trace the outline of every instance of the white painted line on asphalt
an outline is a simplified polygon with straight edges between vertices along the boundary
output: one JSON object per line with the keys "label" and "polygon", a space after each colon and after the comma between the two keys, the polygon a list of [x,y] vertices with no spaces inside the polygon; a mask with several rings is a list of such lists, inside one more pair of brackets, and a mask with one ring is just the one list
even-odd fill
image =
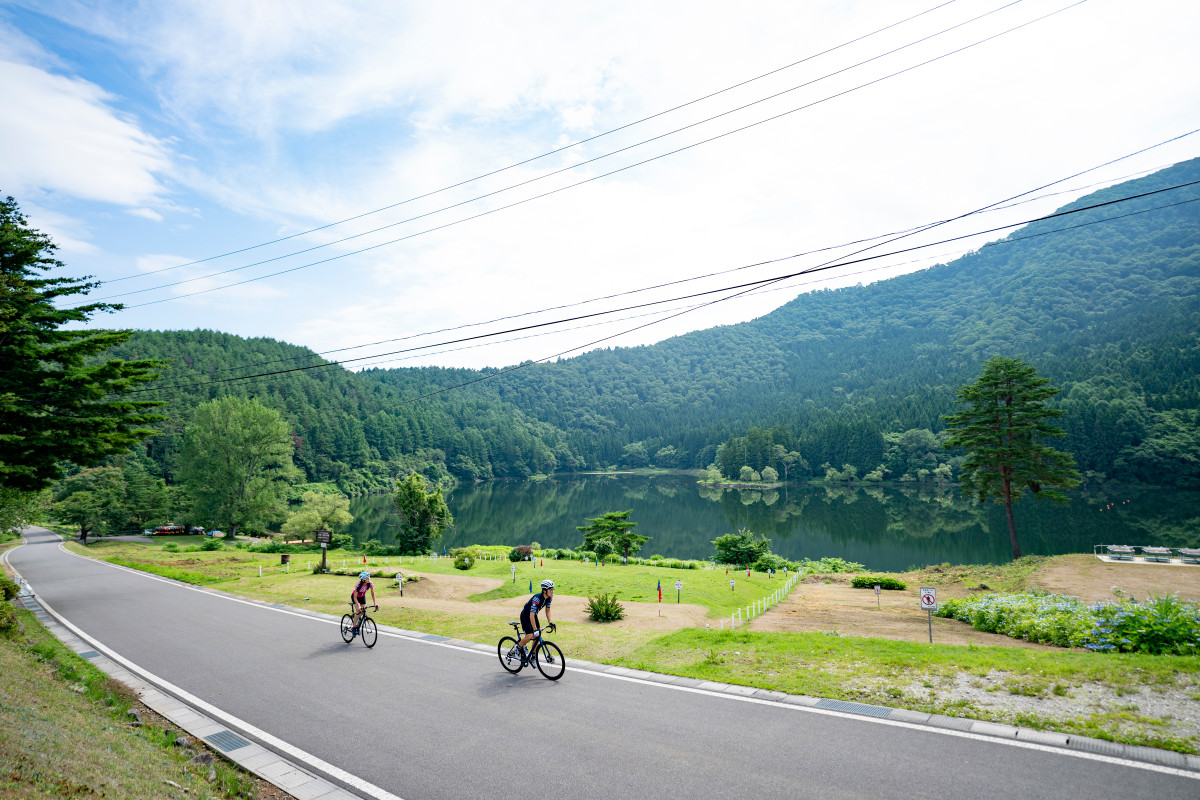
{"label": "white painted line on asphalt", "polygon": [[[921,724],[799,705],[779,701],[693,687],[682,686],[601,671],[576,668],[575,673],[718,698],[771,706],[790,710],[894,727],[1077,758],[1091,761],[1200,780],[1200,772],[1163,765],[1007,738],[997,737]],[[258,603],[222,593],[213,592],[159,576],[73,553],[60,544],[59,548],[67,554],[84,559],[211,596],[320,622],[337,625],[336,621],[317,618],[310,614]],[[422,644],[448,648],[474,654],[495,657],[494,653],[482,651],[449,642],[438,642],[415,636],[384,630],[381,625],[380,634]]]}

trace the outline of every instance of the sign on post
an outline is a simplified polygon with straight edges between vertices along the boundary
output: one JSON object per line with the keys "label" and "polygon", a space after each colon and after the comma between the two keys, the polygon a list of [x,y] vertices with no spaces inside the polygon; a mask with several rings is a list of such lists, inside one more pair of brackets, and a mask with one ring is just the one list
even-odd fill
{"label": "sign on post", "polygon": [[682,581],[677,580],[675,583],[675,587],[677,591],[677,605],[680,601],[680,593],[683,585]]}
{"label": "sign on post", "polygon": [[921,587],[920,592],[920,599],[921,607],[927,610],[928,614],[929,636],[930,643],[932,643],[932,613],[937,610],[936,591],[934,587]]}
{"label": "sign on post", "polygon": [[332,531],[325,529],[320,529],[315,531],[316,541],[321,545],[322,555],[321,566],[320,568],[322,573],[327,572],[327,550],[328,546],[332,541]]}
{"label": "sign on post", "polygon": [[932,587],[922,587],[920,590],[920,599],[921,607],[931,612],[937,610],[936,589]]}

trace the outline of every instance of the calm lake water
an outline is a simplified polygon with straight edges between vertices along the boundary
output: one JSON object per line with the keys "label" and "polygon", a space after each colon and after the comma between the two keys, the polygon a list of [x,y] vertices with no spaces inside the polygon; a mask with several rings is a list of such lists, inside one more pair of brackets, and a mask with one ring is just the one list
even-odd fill
{"label": "calm lake water", "polygon": [[[586,475],[534,481],[495,481],[457,487],[447,498],[456,523],[441,540],[447,548],[472,544],[527,544],[536,541],[544,547],[577,548],[583,539],[575,527],[606,512],[631,509],[638,533],[651,537],[640,554],[703,559],[713,555],[712,540],[743,527],[770,537],[773,551],[789,559],[839,557],[880,570],[897,571],[928,564],[1004,563],[1012,558],[1002,507],[959,498],[956,487],[883,486],[868,488],[793,486],[775,491],[715,491],[698,485],[693,476]],[[1017,530],[1024,554],[1090,553],[1095,544],[1200,546],[1200,493],[1144,487],[1073,492],[1068,506],[1058,507],[1026,497],[1015,506]],[[356,519],[347,530],[358,541],[377,539],[386,545],[395,541],[394,510],[387,495],[353,498],[350,508]]]}

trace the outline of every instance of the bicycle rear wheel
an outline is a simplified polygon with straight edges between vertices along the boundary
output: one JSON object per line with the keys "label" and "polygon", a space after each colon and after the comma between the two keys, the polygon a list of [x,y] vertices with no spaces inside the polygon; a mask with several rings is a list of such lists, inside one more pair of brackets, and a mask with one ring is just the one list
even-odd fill
{"label": "bicycle rear wheel", "polygon": [[377,628],[374,620],[365,615],[360,625],[360,634],[365,645],[369,648],[373,647],[376,643],[377,639]]}
{"label": "bicycle rear wheel", "polygon": [[350,643],[353,639],[355,635],[354,630],[354,624],[352,615],[348,614],[344,614],[341,620],[340,626],[341,636],[346,643]]}
{"label": "bicycle rear wheel", "polygon": [[522,657],[519,650],[517,640],[512,637],[507,636],[500,639],[497,650],[500,662],[507,671],[514,674],[520,672],[524,665]]}
{"label": "bicycle rear wheel", "polygon": [[560,648],[552,642],[542,640],[535,649],[533,659],[542,675],[549,680],[558,680],[565,671],[565,659]]}

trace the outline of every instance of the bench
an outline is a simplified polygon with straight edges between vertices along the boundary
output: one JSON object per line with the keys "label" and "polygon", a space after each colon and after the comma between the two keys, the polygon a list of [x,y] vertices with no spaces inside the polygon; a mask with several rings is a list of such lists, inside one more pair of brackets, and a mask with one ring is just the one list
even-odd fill
{"label": "bench", "polygon": [[1195,563],[1200,564],[1200,549],[1190,548],[1179,548],[1178,551],[1181,561],[1185,563]]}
{"label": "bench", "polygon": [[1170,548],[1164,547],[1141,547],[1143,558],[1147,561],[1168,562],[1171,560],[1172,552]]}
{"label": "bench", "polygon": [[1115,560],[1133,560],[1135,555],[1134,548],[1130,546],[1112,545],[1106,545],[1106,552],[1109,557]]}

